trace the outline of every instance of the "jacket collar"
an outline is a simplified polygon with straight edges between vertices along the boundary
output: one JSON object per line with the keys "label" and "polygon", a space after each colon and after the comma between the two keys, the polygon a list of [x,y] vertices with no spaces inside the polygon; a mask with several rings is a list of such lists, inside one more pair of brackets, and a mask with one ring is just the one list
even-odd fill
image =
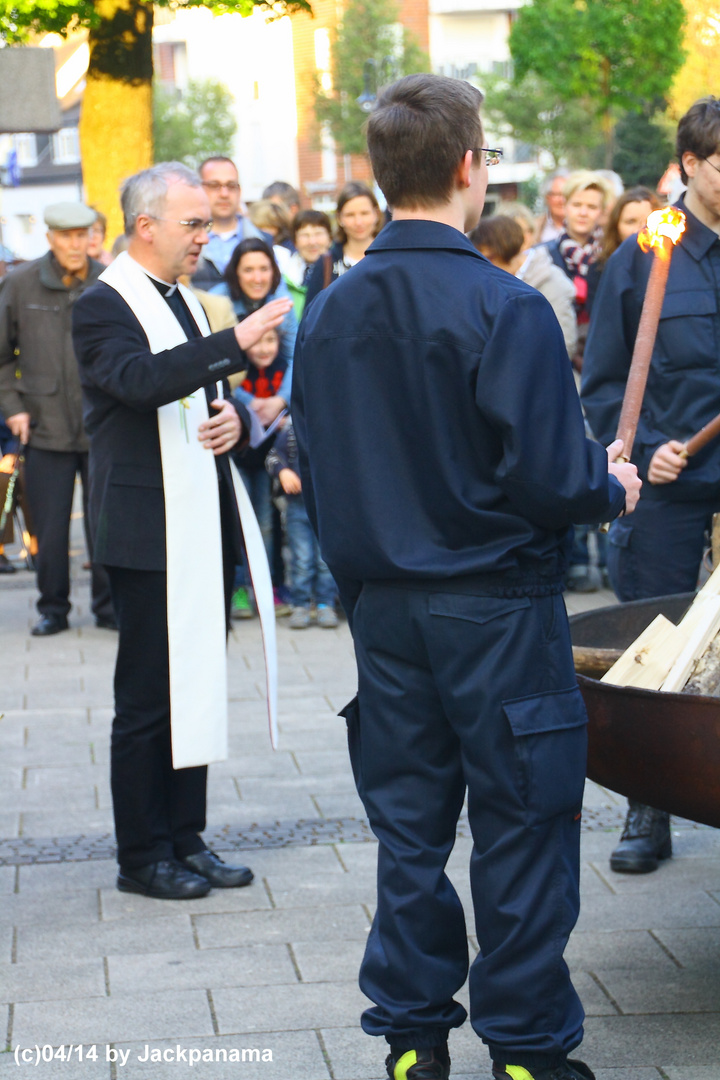
{"label": "jacket collar", "polygon": [[412,219],[389,222],[381,231],[366,251],[366,255],[394,250],[440,249],[457,251],[477,258],[484,261],[483,257],[463,234],[453,227],[439,222]]}
{"label": "jacket collar", "polygon": [[[52,290],[66,292],[71,291],[62,283],[62,271],[51,251],[49,251],[38,260],[39,266],[39,281],[45,287]],[[88,274],[82,285],[84,289],[95,282],[105,268],[93,258],[88,258]]]}
{"label": "jacket collar", "polygon": [[675,205],[686,215],[686,229],[679,242],[688,253],[698,262],[705,257],[710,249],[719,239],[718,234],[706,226],[691,212],[686,208],[684,195],[683,194]]}

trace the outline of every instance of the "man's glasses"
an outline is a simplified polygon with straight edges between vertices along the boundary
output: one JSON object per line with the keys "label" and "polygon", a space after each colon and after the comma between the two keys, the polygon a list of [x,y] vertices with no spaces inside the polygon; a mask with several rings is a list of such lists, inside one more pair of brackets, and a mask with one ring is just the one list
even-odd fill
{"label": "man's glasses", "polygon": [[187,229],[190,233],[209,232],[213,224],[212,220],[208,221],[200,219],[181,220],[171,219],[167,219],[163,217],[158,217],[154,215],[147,215],[154,220],[163,221],[181,225]]}
{"label": "man's glasses", "polygon": [[240,189],[240,184],[236,181],[223,182],[215,181],[203,181],[202,186],[210,191],[217,192],[225,188],[229,193],[236,192]]}
{"label": "man's glasses", "polygon": [[473,148],[473,153],[484,153],[485,157],[485,162],[488,167],[498,165],[503,155],[503,149],[499,148],[492,149],[490,148],[481,147],[479,148]]}
{"label": "man's glasses", "polygon": [[719,173],[720,173],[720,167],[719,167],[704,157],[701,157],[701,160],[705,161],[707,163],[714,169]]}

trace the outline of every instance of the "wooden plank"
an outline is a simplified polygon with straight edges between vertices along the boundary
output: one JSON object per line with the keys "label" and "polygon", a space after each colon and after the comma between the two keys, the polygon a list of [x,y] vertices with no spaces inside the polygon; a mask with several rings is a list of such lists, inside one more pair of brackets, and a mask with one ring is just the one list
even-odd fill
{"label": "wooden plank", "polygon": [[[701,603],[691,631],[686,638],[683,647],[660,688],[665,692],[680,692],[687,681],[697,661],[720,629],[720,596],[705,597]],[[688,620],[686,616],[678,629]]]}
{"label": "wooden plank", "polygon": [[646,689],[656,690],[660,688],[681,651],[685,640],[685,635],[669,620],[660,613],[622,655],[618,661],[606,672],[601,681],[621,686],[634,686]]}

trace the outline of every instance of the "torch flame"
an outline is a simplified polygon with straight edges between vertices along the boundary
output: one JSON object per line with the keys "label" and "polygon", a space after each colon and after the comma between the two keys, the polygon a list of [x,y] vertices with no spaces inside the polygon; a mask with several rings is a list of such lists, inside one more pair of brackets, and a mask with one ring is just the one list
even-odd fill
{"label": "torch flame", "polygon": [[[656,254],[662,257],[669,257],[673,246],[678,242],[686,227],[686,219],[684,213],[673,206],[651,212],[648,217],[645,229],[638,234],[638,243],[644,252],[655,249]],[[666,240],[670,240],[670,244],[666,244]]]}

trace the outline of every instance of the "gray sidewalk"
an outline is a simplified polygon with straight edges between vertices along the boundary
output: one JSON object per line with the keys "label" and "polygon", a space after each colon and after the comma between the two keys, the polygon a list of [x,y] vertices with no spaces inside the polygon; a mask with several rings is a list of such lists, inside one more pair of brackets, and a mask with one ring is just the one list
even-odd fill
{"label": "gray sidewalk", "polygon": [[[201,1052],[190,1076],[215,1080],[381,1080],[386,1045],[361,1033],[358,1016],[365,1003],[355,979],[373,908],[375,847],[353,786],[338,709],[353,695],[355,681],[352,645],[345,624],[336,631],[290,631],[279,621],[281,748],[271,752],[263,703],[261,646],[256,623],[237,623],[229,646],[231,759],[210,769],[209,834],[215,848],[252,865],[257,879],[249,889],[217,891],[196,902],[162,902],[116,892],[107,764],[115,635],[95,628],[88,606],[88,575],[80,570],[75,556],[72,630],[46,640],[30,638],[36,594],[28,571],[0,580],[0,787],[0,1021],[10,1051],[0,1055],[0,1080],[23,1073],[52,1078],[172,1078],[190,1068],[190,1051]],[[674,827],[675,858],[652,876],[634,878],[611,874],[607,860],[622,825],[624,800],[589,783],[583,831],[582,914],[567,955],[588,1014],[582,1055],[604,1080],[720,1080],[720,844],[717,832],[678,821]],[[454,1080],[488,1080],[491,1071],[485,1049],[467,1025],[450,1036]],[[461,823],[450,873],[469,912],[467,825]],[[29,1051],[32,1060],[16,1065],[15,1048]],[[36,1046],[54,1058],[35,1065]],[[610,594],[597,594],[590,603],[610,602]],[[152,1061],[152,1051],[165,1052],[165,1061]]]}

